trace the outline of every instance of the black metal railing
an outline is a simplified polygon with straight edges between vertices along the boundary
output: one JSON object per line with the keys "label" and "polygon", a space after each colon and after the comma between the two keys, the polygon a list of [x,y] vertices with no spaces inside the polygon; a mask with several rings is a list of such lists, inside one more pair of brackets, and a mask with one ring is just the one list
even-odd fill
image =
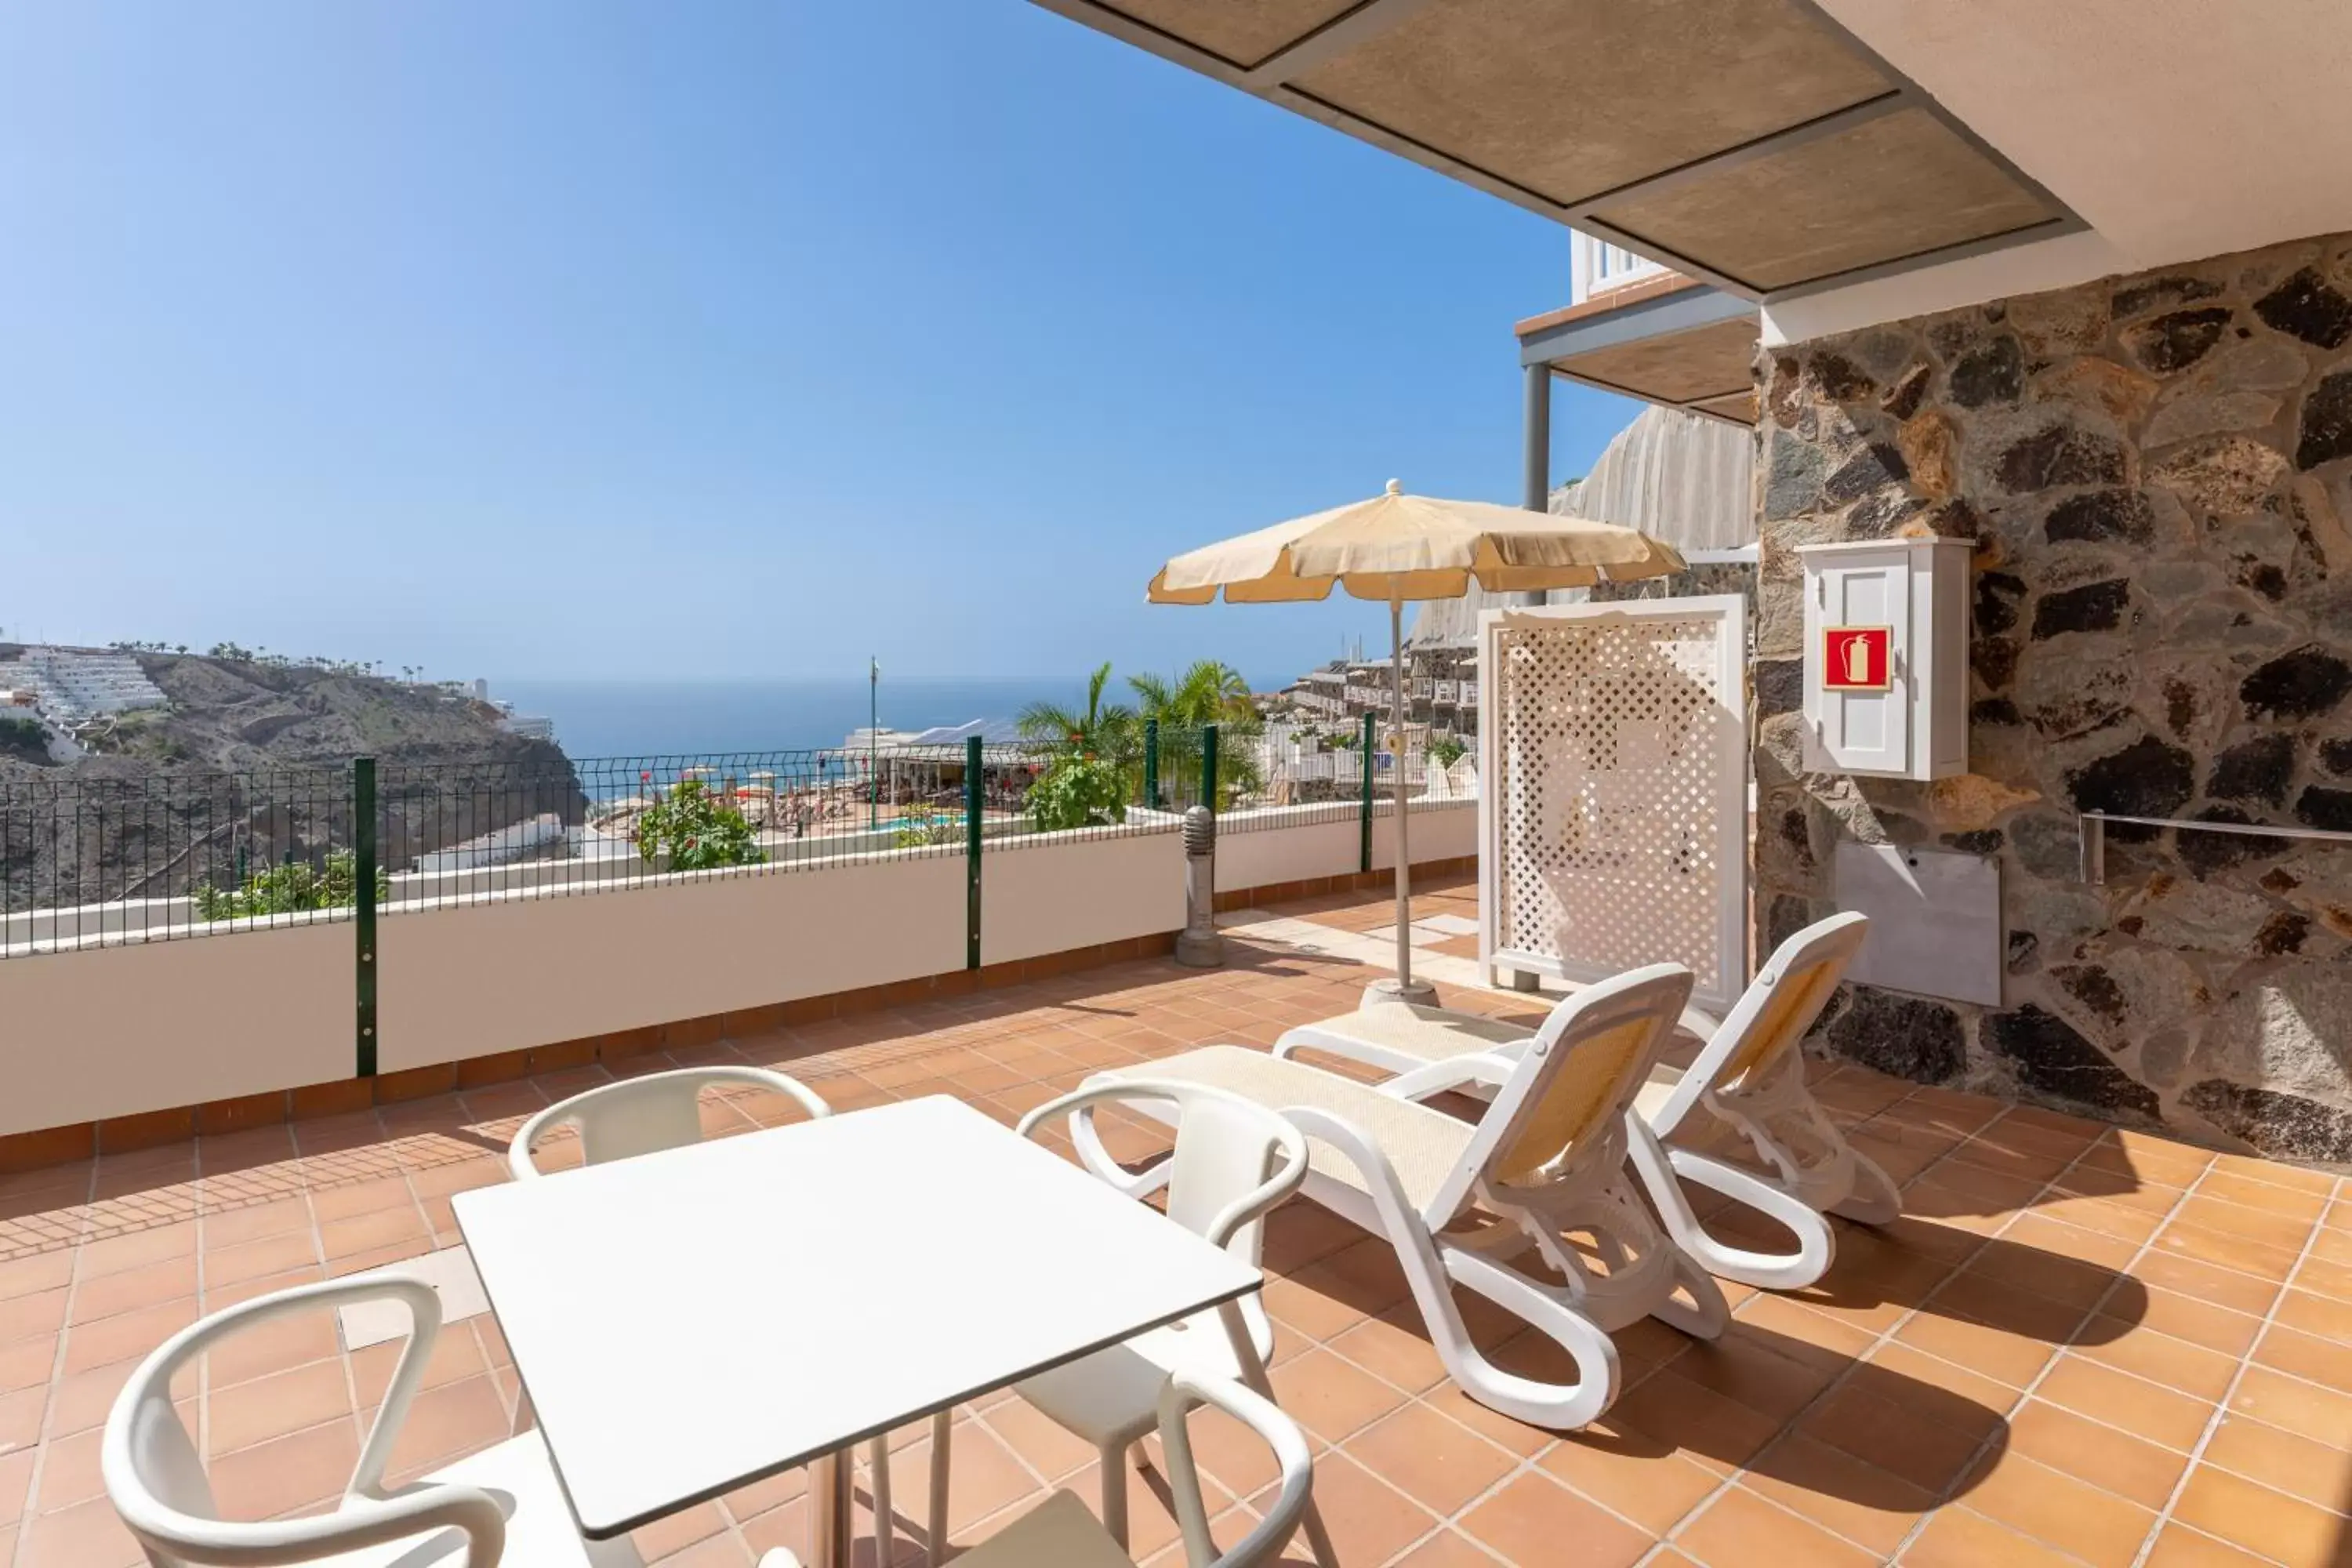
{"label": "black metal railing", "polygon": [[1412,795],[1463,793],[1439,760],[1381,753],[1369,723],[1346,744],[1304,742],[1225,727],[1145,724],[1107,755],[1076,740],[545,760],[368,761],[249,772],[120,773],[82,769],[53,777],[0,779],[0,957],[120,942],[169,940],[277,925],[403,914],[486,899],[575,896],[698,878],[783,874],[873,858],[967,856],[1117,835],[1174,832],[1191,805],[1210,805],[1228,835],[1341,819],[1362,823],[1368,868],[1370,820],[1391,810],[1397,766]]}

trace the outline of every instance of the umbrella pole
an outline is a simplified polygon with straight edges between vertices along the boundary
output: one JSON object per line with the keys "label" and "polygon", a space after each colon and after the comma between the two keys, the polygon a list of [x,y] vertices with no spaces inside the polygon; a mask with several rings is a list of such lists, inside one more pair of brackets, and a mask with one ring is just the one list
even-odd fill
{"label": "umbrella pole", "polygon": [[[1396,967],[1393,998],[1411,1003],[1434,1004],[1433,988],[1412,981],[1411,963],[1409,812],[1405,772],[1405,717],[1401,595],[1392,591],[1390,602],[1392,642],[1391,693],[1394,717],[1393,757],[1396,827],[1395,907]],[[1388,991],[1376,984],[1375,990]]]}

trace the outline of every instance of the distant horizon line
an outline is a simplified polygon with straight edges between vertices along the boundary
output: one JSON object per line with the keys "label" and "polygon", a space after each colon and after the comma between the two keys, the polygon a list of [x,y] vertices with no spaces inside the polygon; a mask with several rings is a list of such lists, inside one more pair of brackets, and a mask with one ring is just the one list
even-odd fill
{"label": "distant horizon line", "polygon": [[[605,687],[655,687],[678,685],[800,686],[857,684],[861,671],[835,676],[774,676],[730,674],[660,676],[583,676],[485,675],[494,689],[502,681],[541,686],[588,685]],[[1034,681],[1048,681],[1083,685],[1092,674],[1092,668],[1057,673],[1031,672],[1004,675],[939,674],[918,672],[896,674],[885,666],[879,681],[886,686],[894,679],[948,685],[1003,685]],[[1115,666],[1114,682],[1123,679]]]}

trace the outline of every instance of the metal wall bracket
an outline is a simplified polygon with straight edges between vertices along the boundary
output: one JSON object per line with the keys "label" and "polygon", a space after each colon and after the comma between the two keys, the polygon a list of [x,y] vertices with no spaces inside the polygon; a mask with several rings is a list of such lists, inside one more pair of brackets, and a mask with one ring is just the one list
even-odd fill
{"label": "metal wall bracket", "polygon": [[2080,880],[2092,884],[2105,883],[2105,826],[2110,823],[2250,837],[2275,837],[2308,841],[2352,844],[2352,832],[2259,824],[2240,824],[2191,819],[2146,817],[2088,812],[2079,815]]}

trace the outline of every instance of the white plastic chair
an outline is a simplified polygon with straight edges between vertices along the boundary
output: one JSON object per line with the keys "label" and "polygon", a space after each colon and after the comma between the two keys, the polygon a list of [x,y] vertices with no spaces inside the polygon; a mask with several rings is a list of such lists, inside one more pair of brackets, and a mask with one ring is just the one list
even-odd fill
{"label": "white plastic chair", "polygon": [[[766,1089],[795,1101],[812,1120],[831,1116],[830,1107],[820,1096],[789,1075],[749,1066],[714,1065],[644,1075],[600,1085],[534,1114],[516,1133],[509,1148],[509,1167],[518,1181],[547,1177],[533,1157],[534,1144],[551,1129],[567,1123],[577,1127],[584,1164],[596,1164],[697,1143],[704,1137],[699,1109],[701,1092],[712,1087],[744,1086]],[[887,1433],[872,1438],[868,1458],[876,1535],[881,1561],[887,1563],[893,1532]],[[761,1568],[789,1561],[771,1552]]]}
{"label": "white plastic chair", "polygon": [[[1630,1107],[1688,996],[1693,976],[1684,966],[1662,963],[1592,984],[1555,1012],[1507,1074],[1477,1123],[1330,1073],[1243,1047],[1215,1045],[1148,1064],[1138,1078],[1213,1085],[1281,1112],[1308,1135],[1309,1166],[1303,1194],[1391,1242],[1443,1364],[1465,1393],[1504,1414],[1548,1428],[1578,1428],[1598,1417],[1616,1397],[1621,1364],[1610,1331],[1649,1315],[1697,1337],[1716,1338],[1728,1323],[1728,1305],[1715,1280],[1661,1229],[1629,1179]],[[1553,1340],[1574,1362],[1573,1384],[1540,1383],[1497,1368],[1472,1340],[1451,1290],[1455,1282],[1487,1298]],[[1089,1166],[1140,1194],[1169,1175],[1171,1161],[1129,1178],[1088,1130],[1077,1147]],[[1596,1273],[1565,1237],[1587,1233],[1604,1268]],[[1510,1260],[1532,1249],[1547,1267],[1523,1270]],[[1115,1070],[1088,1079],[1088,1087],[1122,1081]]]}
{"label": "white plastic chair", "polygon": [[[1031,1110],[1016,1129],[1024,1137],[1067,1114],[1073,1137],[1093,1140],[1092,1110],[1107,1101],[1171,1107],[1178,1131],[1168,1171],[1166,1212],[1171,1219],[1256,1267],[1262,1256],[1262,1216],[1298,1190],[1309,1168],[1306,1140],[1297,1128],[1274,1111],[1219,1089],[1141,1078],[1083,1088]],[[1164,1386],[1173,1372],[1240,1381],[1265,1393],[1265,1362],[1273,1353],[1273,1329],[1255,1292],[1229,1313],[1205,1311],[1024,1381],[1015,1389],[1043,1414],[1097,1447],[1100,1458],[1103,1526],[1122,1548],[1128,1541],[1126,1455],[1155,1425]],[[1318,1520],[1309,1517],[1308,1531],[1325,1563],[1332,1563]],[[1248,1340],[1247,1363],[1237,1352],[1236,1335]]]}
{"label": "white plastic chair", "polygon": [[[1767,1289],[1801,1289],[1820,1280],[1834,1259],[1834,1233],[1822,1216],[1832,1213],[1865,1224],[1885,1224],[1901,1214],[1899,1191],[1883,1170],[1854,1150],[1811,1098],[1801,1046],[1867,934],[1866,916],[1841,912],[1784,940],[1720,1024],[1693,1009],[1680,1022],[1706,1041],[1689,1067],[1655,1066],[1634,1102],[1639,1121],[1629,1152],[1670,1235],[1715,1275]],[[1479,1015],[1387,1002],[1287,1031],[1273,1047],[1279,1058],[1311,1048],[1397,1073],[1383,1090],[1411,1100],[1505,1079],[1536,1034]],[[1772,1218],[1798,1238],[1794,1252],[1768,1253],[1733,1247],[1710,1234],[1691,1209],[1676,1176],[1722,1194]],[[1769,1176],[1672,1141],[1703,1110],[1748,1141]]]}
{"label": "white plastic chair", "polygon": [[[379,1275],[298,1287],[247,1301],[201,1321],[169,1339],[140,1364],[117,1399],[102,1436],[101,1471],[110,1500],[156,1568],[197,1564],[247,1568],[329,1562],[338,1568],[635,1568],[642,1562],[627,1539],[593,1544],[578,1536],[539,1433],[526,1432],[399,1489],[386,1489],[383,1477],[439,1330],[442,1310],[436,1292],[422,1280]],[[174,1373],[222,1340],[292,1314],[394,1299],[410,1309],[411,1332],[342,1497],[332,1512],[304,1518],[248,1522],[221,1520],[195,1445],[172,1400]]]}
{"label": "white plastic chair", "polygon": [[510,1172],[520,1181],[546,1175],[532,1157],[533,1145],[551,1130],[564,1123],[577,1126],[585,1164],[594,1164],[699,1142],[703,1136],[698,1100],[704,1089],[731,1085],[761,1088],[794,1100],[813,1120],[832,1114],[826,1102],[799,1081],[784,1074],[748,1066],[719,1065],[677,1069],[616,1080],[577,1094],[530,1117],[514,1135],[508,1156]]}
{"label": "white plastic chair", "polygon": [[[1311,1523],[1311,1458],[1303,1431],[1267,1399],[1231,1381],[1180,1371],[1166,1378],[1154,1408],[1167,1458],[1168,1479],[1189,1568],[1257,1568],[1275,1560],[1304,1521]],[[1250,1427],[1272,1447],[1280,1468],[1280,1488],[1262,1518],[1232,1550],[1220,1555],[1210,1533],[1207,1512],[1186,1422],[1187,1412],[1197,1404],[1223,1410]],[[1127,1548],[1067,1490],[1059,1490],[1041,1505],[955,1560],[959,1568],[1136,1568]]]}

